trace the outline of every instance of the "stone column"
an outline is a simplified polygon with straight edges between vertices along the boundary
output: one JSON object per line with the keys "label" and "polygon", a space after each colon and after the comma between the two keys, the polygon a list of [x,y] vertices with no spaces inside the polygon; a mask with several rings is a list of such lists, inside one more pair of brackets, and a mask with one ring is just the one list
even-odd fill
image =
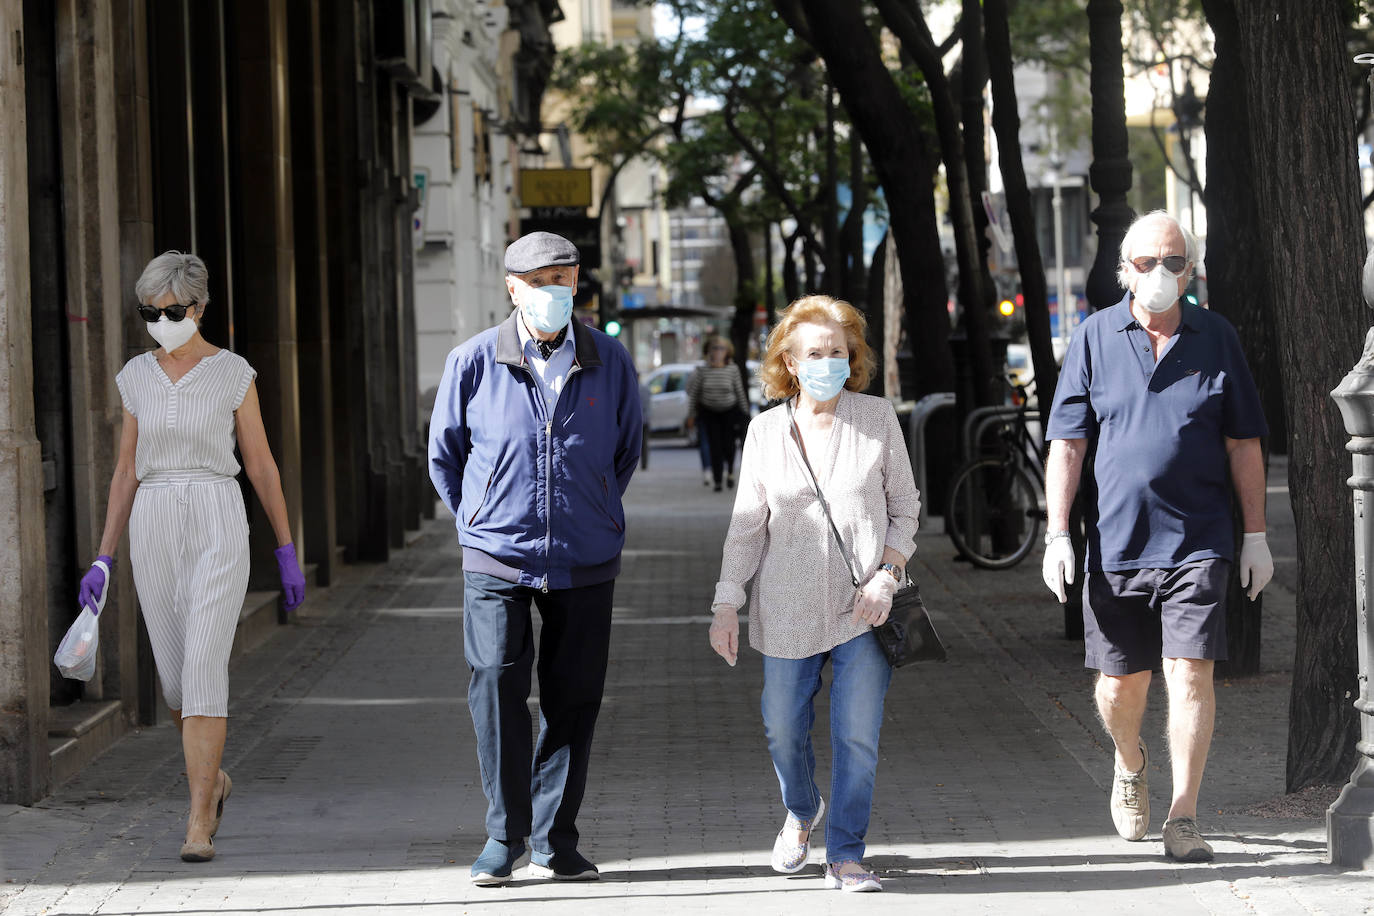
{"label": "stone column", "polygon": [[[41,450],[35,429],[31,356],[26,142],[22,31],[6,29],[0,40],[0,123],[7,127],[0,135],[0,554],[8,559],[0,565],[0,802],[28,804],[43,796],[48,789],[49,769],[47,741],[48,661],[46,630],[47,593],[44,553],[45,531]],[[22,23],[22,0],[0,0],[0,22]]]}
{"label": "stone column", "polygon": [[[299,556],[310,548],[302,540],[301,501],[301,458],[294,237],[286,8],[284,0],[255,0],[225,7],[235,55],[230,83],[242,113],[236,138],[240,177],[235,189],[244,230],[234,285],[237,349],[258,370],[257,389],[269,442],[280,471],[287,508]],[[278,584],[276,564],[270,552],[277,544],[260,504],[250,497],[252,523],[253,581],[256,587],[275,588]]]}
{"label": "stone column", "polygon": [[[1353,473],[1347,482],[1353,491],[1354,517],[1354,544],[1359,696],[1353,703],[1360,716],[1360,739],[1357,745],[1358,758],[1350,779],[1327,813],[1328,852],[1331,864],[1368,869],[1374,866],[1374,692],[1370,685],[1371,667],[1374,663],[1374,632],[1369,617],[1374,588],[1369,576],[1374,556],[1374,466],[1374,327],[1367,334],[1362,357],[1331,394],[1339,406],[1350,440],[1346,447],[1353,455]],[[1366,302],[1374,307],[1374,252],[1370,253],[1364,269]]]}
{"label": "stone column", "polygon": [[[110,5],[61,0],[55,13],[62,167],[63,235],[70,380],[72,498],[77,566],[80,570],[96,556],[103,531],[109,486],[117,456],[122,410],[114,379],[125,358],[120,300],[121,262],[117,158],[110,153],[118,147],[115,123],[116,102]],[[136,693],[137,661],[123,652],[132,648],[137,619],[134,601],[124,600],[101,618],[101,634],[110,651],[102,650],[97,678],[86,684],[85,699],[110,699]]]}
{"label": "stone column", "polygon": [[333,234],[326,219],[326,197],[321,66],[321,14],[319,0],[301,0],[289,6],[292,157],[295,218],[294,237],[300,374],[301,450],[304,463],[313,470],[302,479],[302,511],[307,550],[300,559],[315,565],[318,585],[329,585],[334,571],[337,536],[335,497],[335,450],[334,446],[329,272],[328,254]]}

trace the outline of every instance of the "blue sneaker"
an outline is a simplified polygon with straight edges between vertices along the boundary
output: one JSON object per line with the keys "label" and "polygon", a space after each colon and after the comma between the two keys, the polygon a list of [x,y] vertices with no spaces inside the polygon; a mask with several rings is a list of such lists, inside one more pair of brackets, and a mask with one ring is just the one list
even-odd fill
{"label": "blue sneaker", "polygon": [[515,864],[524,854],[526,850],[523,840],[518,839],[508,844],[489,837],[481,854],[471,867],[471,881],[478,886],[497,886],[510,882]]}
{"label": "blue sneaker", "polygon": [[549,854],[532,851],[528,873],[531,877],[567,881],[588,881],[599,880],[599,873],[596,866],[574,850]]}

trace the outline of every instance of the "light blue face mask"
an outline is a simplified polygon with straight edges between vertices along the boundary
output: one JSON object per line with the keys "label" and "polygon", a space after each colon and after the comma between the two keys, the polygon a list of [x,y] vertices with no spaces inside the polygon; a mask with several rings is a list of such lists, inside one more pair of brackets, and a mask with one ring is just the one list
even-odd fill
{"label": "light blue face mask", "polygon": [[571,287],[559,285],[549,285],[525,289],[520,296],[521,308],[526,321],[533,328],[545,333],[556,333],[567,327],[573,308],[573,295],[574,291]]}
{"label": "light blue face mask", "polygon": [[820,402],[828,401],[837,396],[850,376],[849,360],[845,357],[797,360],[797,376],[800,386],[810,397]]}

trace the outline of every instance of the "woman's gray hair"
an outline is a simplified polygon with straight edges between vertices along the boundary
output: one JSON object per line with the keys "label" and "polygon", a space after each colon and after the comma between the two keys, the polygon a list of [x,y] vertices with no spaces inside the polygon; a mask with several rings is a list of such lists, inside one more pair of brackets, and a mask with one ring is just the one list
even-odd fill
{"label": "woman's gray hair", "polygon": [[175,296],[178,303],[186,305],[194,303],[203,306],[209,302],[208,283],[208,271],[204,262],[196,255],[177,251],[168,251],[156,257],[149,262],[136,283],[135,292],[137,300],[143,304],[150,304],[169,292]]}
{"label": "woman's gray hair", "polygon": [[1177,228],[1185,241],[1185,253],[1189,264],[1187,276],[1191,278],[1197,265],[1203,254],[1199,240],[1173,216],[1164,210],[1155,210],[1137,218],[1128,229],[1120,245],[1120,258],[1117,275],[1118,282],[1122,289],[1129,289],[1129,279],[1133,269],[1129,264],[1134,246],[1139,236],[1161,222],[1165,222]]}

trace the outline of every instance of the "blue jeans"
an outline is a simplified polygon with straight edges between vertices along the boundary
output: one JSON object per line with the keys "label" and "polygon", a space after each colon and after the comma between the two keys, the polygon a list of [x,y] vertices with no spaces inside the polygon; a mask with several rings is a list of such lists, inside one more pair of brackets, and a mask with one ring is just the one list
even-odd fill
{"label": "blue jeans", "polygon": [[832,759],[832,783],[825,825],[826,859],[832,863],[863,860],[875,778],[884,699],[891,679],[891,670],[871,630],[824,653],[798,660],[764,656],[764,683],[761,705],[769,750],[787,810],[802,820],[816,815],[820,797],[814,778],[816,762],[810,734],[815,718],[813,701],[820,689],[822,669],[828,659],[832,665],[830,708]]}
{"label": "blue jeans", "polygon": [[[576,850],[579,835],[575,822],[584,794],[594,727],[601,703],[608,658],[614,580],[590,586],[542,592],[481,573],[464,572],[464,655],[471,672],[468,700],[476,736],[483,789],[489,804],[486,819],[487,836],[507,843],[528,837],[533,851],[546,854]],[[540,726],[537,744],[531,747],[531,718],[528,707],[532,670],[537,670],[540,689]],[[538,608],[543,625],[536,668],[530,603]]]}

